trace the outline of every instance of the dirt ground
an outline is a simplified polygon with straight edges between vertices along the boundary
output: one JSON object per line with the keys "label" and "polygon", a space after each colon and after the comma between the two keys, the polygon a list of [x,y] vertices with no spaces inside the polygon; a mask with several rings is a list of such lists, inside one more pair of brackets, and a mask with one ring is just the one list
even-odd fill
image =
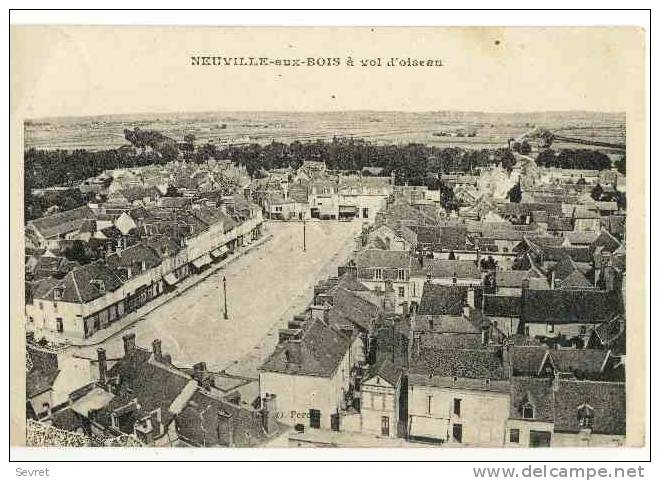
{"label": "dirt ground", "polygon": [[[154,338],[161,339],[164,353],[171,354],[174,363],[183,367],[205,360],[210,370],[226,369],[229,373],[257,377],[256,367],[272,352],[277,340],[277,329],[286,325],[291,316],[303,311],[312,299],[313,286],[321,278],[336,274],[336,269],[350,254],[361,225],[359,221],[347,222],[307,222],[306,227],[306,253],[302,248],[304,226],[300,223],[267,223],[267,231],[274,236],[270,241],[231,263],[224,268],[147,315],[130,329],[107,340],[98,346],[74,348],[72,354],[95,358],[97,347],[104,347],[109,358],[121,357],[123,350],[122,334],[135,332],[137,345],[149,347]],[[222,287],[223,275],[227,280],[227,306],[229,318],[223,319],[224,302]]]}

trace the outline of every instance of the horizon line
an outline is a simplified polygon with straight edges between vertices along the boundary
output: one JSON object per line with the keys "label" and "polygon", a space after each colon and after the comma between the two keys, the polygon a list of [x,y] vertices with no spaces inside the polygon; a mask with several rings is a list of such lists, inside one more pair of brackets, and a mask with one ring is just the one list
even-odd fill
{"label": "horizon line", "polygon": [[504,111],[468,110],[455,109],[443,110],[411,110],[389,109],[351,109],[329,110],[266,110],[247,109],[243,110],[215,110],[165,111],[118,113],[76,114],[68,115],[55,115],[25,118],[24,122],[32,121],[80,118],[108,117],[131,116],[190,114],[239,113],[237,114],[251,113],[278,114],[330,114],[353,113],[404,113],[409,114],[460,113],[494,115],[519,115],[542,114],[577,113],[616,115],[626,115],[626,111],[615,111],[582,109],[568,110],[564,109],[548,110]]}

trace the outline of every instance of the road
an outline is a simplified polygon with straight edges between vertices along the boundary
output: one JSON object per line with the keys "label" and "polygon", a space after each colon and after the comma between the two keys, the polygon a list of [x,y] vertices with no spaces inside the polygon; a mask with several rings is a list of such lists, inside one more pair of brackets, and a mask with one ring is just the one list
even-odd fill
{"label": "road", "polygon": [[[268,242],[236,260],[198,284],[150,313],[128,330],[109,339],[97,346],[71,348],[71,354],[92,358],[96,356],[96,347],[105,347],[109,359],[120,357],[123,352],[122,334],[135,332],[137,345],[149,347],[155,338],[161,339],[164,353],[170,354],[176,366],[186,367],[203,360],[212,371],[225,369],[230,373],[256,377],[256,368],[270,353],[277,342],[277,329],[285,326],[292,315],[302,312],[311,301],[314,285],[321,278],[336,274],[336,269],[350,254],[354,245],[353,240],[360,230],[361,222],[307,222],[306,227],[307,251],[302,250],[302,223],[268,223],[267,230],[274,237]],[[223,319],[222,276],[227,278],[227,302],[229,319]]]}

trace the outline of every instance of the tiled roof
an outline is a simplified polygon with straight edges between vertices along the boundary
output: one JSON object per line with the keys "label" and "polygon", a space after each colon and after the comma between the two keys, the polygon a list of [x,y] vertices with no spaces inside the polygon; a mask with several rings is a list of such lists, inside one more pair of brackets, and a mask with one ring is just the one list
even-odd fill
{"label": "tiled roof", "polygon": [[463,308],[466,304],[467,298],[467,288],[459,286],[442,286],[426,282],[424,286],[419,308],[417,314],[424,315],[459,315],[463,313]]}
{"label": "tiled roof", "polygon": [[513,296],[491,295],[485,294],[483,300],[483,312],[486,317],[504,317],[519,318],[521,314],[521,300],[520,296]]}
{"label": "tiled roof", "polygon": [[508,347],[510,364],[513,376],[537,376],[547,352],[547,346],[522,346],[514,345]]}
{"label": "tiled roof", "polygon": [[378,306],[364,299],[358,295],[341,287],[336,287],[330,290],[328,294],[332,296],[332,306],[329,311],[330,322],[340,324],[344,324],[348,321],[366,331],[370,331],[373,323],[378,317],[380,310]]}
{"label": "tiled roof", "polygon": [[578,421],[578,408],[588,405],[593,411],[593,421],[592,432],[596,434],[621,435],[626,435],[626,403],[625,384],[621,382],[610,382],[561,379],[554,396],[555,416],[554,431],[565,432],[578,432],[580,428]]}
{"label": "tiled roof", "polygon": [[[46,279],[34,283],[33,288],[33,298],[38,299],[61,300],[62,302],[85,303],[100,297],[106,293],[116,290],[122,285],[122,281],[116,273],[102,263],[94,263],[79,267],[67,273],[65,277],[60,280]],[[55,299],[54,294],[55,288],[62,288],[62,295],[60,299]],[[101,289],[99,284],[93,281],[102,281],[104,286],[104,290]]]}
{"label": "tiled roof", "polygon": [[27,398],[31,398],[51,389],[59,373],[57,355],[51,352],[28,345],[27,348],[27,355],[30,361],[29,365],[30,369],[26,374],[26,394]]}
{"label": "tiled roof", "polygon": [[410,254],[406,252],[379,250],[365,250],[356,254],[354,261],[358,267],[362,267],[385,268],[389,267],[394,268],[409,268],[411,261]]}
{"label": "tiled roof", "polygon": [[535,421],[554,422],[554,411],[553,380],[546,378],[522,377],[513,377],[511,380],[511,400],[509,417],[512,419],[523,419],[522,407],[529,404],[533,407],[534,417]]}
{"label": "tiled roof", "polygon": [[132,352],[125,356],[108,371],[108,380],[116,379],[118,383],[118,395],[96,414],[99,421],[103,424],[109,424],[111,411],[126,404],[132,399],[136,398],[140,407],[136,417],[147,414],[153,410],[160,408],[162,422],[164,426],[168,425],[176,414],[170,411],[170,407],[191,380],[189,376],[168,364],[157,362],[151,358],[151,353],[141,348],[134,348]]}
{"label": "tiled roof", "polygon": [[411,374],[446,377],[455,377],[477,379],[503,380],[508,377],[500,354],[486,349],[423,349],[418,353],[413,354],[409,370]]}
{"label": "tiled roof", "polygon": [[468,234],[467,228],[463,226],[415,226],[414,230],[417,232],[417,240],[419,244],[430,245],[432,249],[437,250],[449,251],[454,250],[462,250],[466,249],[467,234]]}
{"label": "tiled roof", "polygon": [[495,282],[498,287],[522,287],[524,279],[530,280],[530,287],[533,288],[539,284],[547,286],[547,280],[534,270],[505,270],[501,271],[495,271]]}
{"label": "tiled roof", "polygon": [[481,329],[463,315],[418,315],[414,316],[413,325],[413,332],[422,331],[442,333],[481,333]]}
{"label": "tiled roof", "polygon": [[229,437],[226,428],[219,426],[219,412],[230,416],[231,429],[233,430],[233,442],[235,446],[247,447],[256,445],[269,438],[263,427],[260,413],[248,406],[238,405],[203,391],[197,391],[191,398],[178,416],[176,426],[178,434],[189,443],[199,447],[218,446],[229,446]]}
{"label": "tiled roof", "polygon": [[303,375],[329,377],[334,373],[350,348],[351,339],[319,320],[313,320],[303,333],[301,340],[297,341],[293,340],[280,343],[271,355],[259,369],[268,372],[277,372],[295,375]]}
{"label": "tiled roof", "polygon": [[475,261],[465,260],[426,259],[423,259],[423,267],[419,268],[419,264],[415,263],[415,275],[420,275],[424,277],[430,276],[432,278],[451,278],[455,277],[458,279],[481,279],[481,273]]}
{"label": "tiled roof", "polygon": [[77,231],[86,220],[95,218],[93,211],[87,206],[82,206],[77,208],[65,211],[30,221],[30,224],[46,239],[55,237],[73,231]]}
{"label": "tiled roof", "polygon": [[608,351],[597,349],[553,349],[547,351],[547,358],[545,362],[549,362],[556,370],[562,373],[570,373],[580,378],[588,378],[601,373],[608,355]]}
{"label": "tiled roof", "polygon": [[141,243],[138,243],[123,250],[108,256],[106,260],[108,266],[113,269],[124,267],[130,267],[144,262],[147,270],[161,264],[161,259],[158,253],[153,249]]}
{"label": "tiled roof", "polygon": [[613,292],[594,290],[533,290],[529,289],[523,296],[521,320],[530,323],[539,323],[554,322],[559,324],[578,323],[600,323],[621,312],[621,298]]}

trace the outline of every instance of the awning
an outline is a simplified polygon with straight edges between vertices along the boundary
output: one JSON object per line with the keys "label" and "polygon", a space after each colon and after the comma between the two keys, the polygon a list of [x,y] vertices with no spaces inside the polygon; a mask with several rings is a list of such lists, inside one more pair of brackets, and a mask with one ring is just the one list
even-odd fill
{"label": "awning", "polygon": [[220,257],[226,253],[230,251],[229,250],[226,246],[222,246],[210,252],[211,256],[215,258],[219,258]]}
{"label": "awning", "polygon": [[449,420],[445,418],[434,418],[428,417],[412,416],[409,436],[414,437],[427,438],[441,440],[446,440],[448,435],[449,425]]}
{"label": "awning", "polygon": [[204,255],[192,261],[193,265],[197,268],[200,268],[211,263],[212,261],[211,257],[207,254]]}
{"label": "awning", "polygon": [[357,212],[357,208],[356,206],[346,205],[340,205],[339,208],[339,213],[350,214],[356,214]]}
{"label": "awning", "polygon": [[172,286],[179,282],[179,280],[175,275],[174,273],[169,273],[164,276],[164,278],[165,282],[169,285]]}

